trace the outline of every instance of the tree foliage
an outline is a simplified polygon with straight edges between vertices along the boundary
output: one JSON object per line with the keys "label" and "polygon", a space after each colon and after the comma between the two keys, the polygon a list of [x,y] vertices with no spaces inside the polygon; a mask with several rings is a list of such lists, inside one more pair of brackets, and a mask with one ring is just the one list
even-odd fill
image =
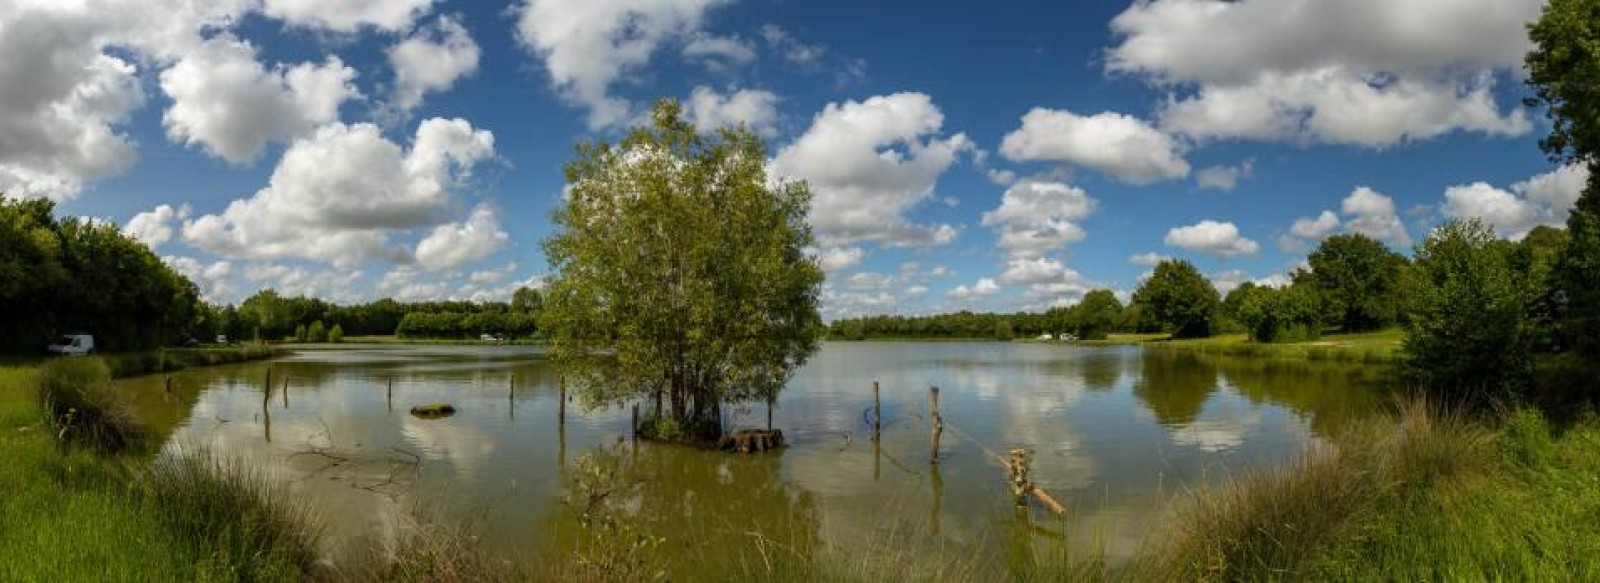
{"label": "tree foliage", "polygon": [[[1252,339],[1261,342],[1300,342],[1314,339],[1320,336],[1323,325],[1321,305],[1317,296],[1318,291],[1311,286],[1297,283],[1280,288],[1264,287],[1253,287],[1239,298],[1238,319],[1246,328]],[[1230,298],[1236,297],[1230,293]]]}
{"label": "tree foliage", "polygon": [[197,316],[198,294],[194,284],[170,268],[145,246],[104,221],[73,218],[55,219],[53,203],[47,200],[13,200],[0,196],[0,321],[5,322],[6,332],[0,340],[0,351],[15,353],[38,352],[58,334],[83,332],[95,335],[98,350],[137,350],[173,342],[193,325]]}
{"label": "tree foliage", "polygon": [[1074,332],[1080,339],[1095,340],[1105,339],[1109,333],[1118,329],[1122,322],[1123,306],[1112,291],[1103,289],[1091,291],[1084,296],[1081,301],[1071,308],[1068,317],[1068,325]]}
{"label": "tree foliage", "polygon": [[653,110],[653,126],[633,129],[619,144],[597,143],[579,145],[577,159],[565,165],[569,196],[552,218],[558,229],[543,245],[555,273],[544,293],[545,310],[540,322],[549,337],[552,359],[590,407],[651,398],[657,403],[655,420],[673,421],[695,439],[718,435],[722,403],[773,400],[796,368],[815,351],[822,328],[817,309],[823,273],[803,251],[814,242],[806,220],[811,194],[805,182],[768,181],[765,143],[744,128],[703,135],[681,118],[679,104],[663,99]]}
{"label": "tree foliage", "polygon": [[1158,264],[1152,274],[1133,295],[1133,303],[1145,310],[1150,318],[1171,330],[1174,338],[1198,338],[1211,336],[1212,330],[1212,321],[1221,304],[1221,299],[1215,287],[1188,261],[1168,259]]}
{"label": "tree foliage", "polygon": [[1496,240],[1493,230],[1475,218],[1470,221],[1453,220],[1438,228],[1417,249],[1415,261],[1406,273],[1407,334],[1401,349],[1406,367],[1424,386],[1439,392],[1468,391],[1507,394],[1525,387],[1531,370],[1530,346],[1535,334],[1525,311],[1533,292],[1513,267],[1511,254],[1515,247]]}
{"label": "tree foliage", "polygon": [[1313,301],[1321,300],[1330,324],[1338,324],[1345,332],[1366,331],[1394,325],[1400,317],[1400,273],[1406,263],[1405,257],[1391,251],[1377,240],[1362,234],[1343,234],[1330,237],[1307,257],[1311,271],[1298,279],[1316,287],[1318,295],[1306,297]]}
{"label": "tree foliage", "polygon": [[1567,221],[1569,239],[1556,262],[1551,278],[1559,335],[1583,362],[1600,362],[1600,165],[1600,88],[1600,10],[1600,0],[1550,0],[1539,20],[1529,27],[1530,37],[1536,48],[1526,56],[1527,82],[1534,91],[1528,105],[1543,108],[1551,123],[1551,133],[1541,140],[1541,147],[1555,160],[1588,165],[1590,180]]}

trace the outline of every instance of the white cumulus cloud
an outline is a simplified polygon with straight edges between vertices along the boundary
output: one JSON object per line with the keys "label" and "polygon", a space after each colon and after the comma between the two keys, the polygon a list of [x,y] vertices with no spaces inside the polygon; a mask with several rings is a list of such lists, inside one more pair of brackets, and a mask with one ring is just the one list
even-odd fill
{"label": "white cumulus cloud", "polygon": [[1106,66],[1109,73],[1135,75],[1172,92],[1160,113],[1161,127],[1198,139],[1241,139],[1347,144],[1378,148],[1460,130],[1497,136],[1520,135],[1532,130],[1524,110],[1502,111],[1494,96],[1497,74],[1520,71],[1523,55],[1531,48],[1524,25],[1538,16],[1543,0],[1351,0],[1338,2],[1317,0],[1153,0],[1134,3],[1110,24],[1120,41],[1107,52]]}
{"label": "white cumulus cloud", "polygon": [[395,83],[391,106],[400,113],[409,112],[421,104],[425,94],[449,90],[459,79],[472,75],[477,71],[481,50],[466,28],[455,17],[441,16],[432,26],[420,28],[405,39],[387,50],[387,58],[395,73]]}
{"label": "white cumulus cloud", "polygon": [[1186,177],[1191,172],[1179,143],[1170,136],[1135,117],[1113,112],[1082,116],[1066,111],[1035,108],[1022,117],[1022,126],[1005,137],[999,151],[1012,161],[1051,161],[1078,165],[1102,171],[1130,184],[1145,185],[1160,181]]}
{"label": "white cumulus cloud", "polygon": [[187,243],[225,256],[257,258],[291,257],[327,261],[343,268],[370,257],[409,259],[410,252],[389,247],[389,232],[439,224],[456,188],[469,178],[475,164],[494,157],[494,137],[489,131],[475,129],[466,120],[434,118],[420,123],[409,151],[385,139],[375,124],[331,124],[292,144],[275,169],[267,186],[250,198],[233,201],[222,214],[203,216],[184,224],[183,235]]}
{"label": "white cumulus cloud", "polygon": [[611,87],[619,78],[646,65],[661,46],[669,40],[688,38],[699,31],[706,12],[728,0],[524,0],[515,5],[517,40],[530,52],[541,59],[555,89],[565,99],[588,109],[588,126],[597,129],[624,123],[632,117],[632,105],[626,100],[612,94]]}
{"label": "white cumulus cloud", "polygon": [[684,105],[687,119],[695,124],[699,130],[708,132],[718,129],[735,127],[741,124],[764,136],[771,136],[776,133],[777,109],[778,98],[773,92],[762,90],[740,89],[724,95],[709,87],[697,85]]}
{"label": "white cumulus cloud", "polygon": [[1233,257],[1253,255],[1258,252],[1259,246],[1256,242],[1242,236],[1237,226],[1230,222],[1220,222],[1207,219],[1194,225],[1171,228],[1164,239],[1165,245],[1215,254],[1224,257]]}
{"label": "white cumulus cloud", "polygon": [[333,55],[320,64],[305,62],[291,67],[279,66],[269,70],[257,61],[256,47],[225,33],[209,39],[160,75],[160,86],[173,102],[163,119],[169,139],[203,147],[207,152],[237,165],[254,161],[269,141],[285,141],[306,134],[319,125],[336,120],[341,103],[360,95],[352,83],[357,73]]}
{"label": "white cumulus cloud", "polygon": [[425,268],[432,270],[456,269],[481,259],[505,246],[510,236],[501,228],[498,217],[493,208],[486,205],[478,205],[466,221],[441,225],[435,228],[431,234],[420,242],[416,250],[416,261]]}
{"label": "white cumulus cloud", "polygon": [[174,231],[174,223],[189,217],[190,207],[186,204],[176,208],[170,205],[162,204],[149,211],[140,212],[131,217],[123,227],[124,233],[153,249],[172,238]]}
{"label": "white cumulus cloud", "polygon": [[954,163],[961,152],[973,150],[972,142],[963,134],[939,138],[944,116],[927,95],[916,93],[900,93],[828,105],[815,118],[805,133],[780,150],[770,165],[772,176],[807,179],[814,195],[810,219],[824,245],[835,246],[870,240],[890,247],[932,247],[950,242],[958,233],[952,225],[922,225],[912,223],[905,214],[931,198],[939,177]]}
{"label": "white cumulus cloud", "polygon": [[996,229],[998,240],[997,245],[1012,258],[1037,258],[1052,252],[1062,250],[1066,245],[1083,239],[1086,233],[1077,223],[1092,214],[1096,208],[1096,201],[1081,189],[1064,183],[1029,180],[1014,183],[1003,195],[1000,206],[982,215],[982,225]]}

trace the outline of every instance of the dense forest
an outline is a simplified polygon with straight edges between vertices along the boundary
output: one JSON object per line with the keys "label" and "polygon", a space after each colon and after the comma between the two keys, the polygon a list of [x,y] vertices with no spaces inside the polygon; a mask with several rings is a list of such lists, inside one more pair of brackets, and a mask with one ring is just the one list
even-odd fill
{"label": "dense forest", "polygon": [[394,335],[406,338],[475,338],[481,334],[494,334],[513,338],[530,336],[536,332],[536,318],[542,304],[540,293],[532,288],[519,288],[510,302],[431,301],[425,302],[401,302],[386,298],[363,304],[339,305],[308,297],[284,297],[270,289],[262,290],[235,306],[204,306],[202,316],[195,327],[196,333],[208,337],[215,334],[225,334],[231,338],[312,342],[337,341],[335,336]]}
{"label": "dense forest", "polygon": [[193,283],[169,267],[146,246],[124,235],[116,226],[102,221],[72,217],[56,219],[54,203],[43,199],[12,200],[0,196],[0,319],[6,330],[0,337],[0,353],[38,353],[60,333],[93,333],[101,350],[136,350],[174,343],[190,328],[203,308]]}

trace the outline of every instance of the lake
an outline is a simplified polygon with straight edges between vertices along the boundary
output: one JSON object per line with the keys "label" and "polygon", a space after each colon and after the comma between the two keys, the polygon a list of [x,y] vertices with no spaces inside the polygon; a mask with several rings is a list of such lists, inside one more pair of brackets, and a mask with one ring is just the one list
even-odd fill
{"label": "lake", "polygon": [[[628,461],[642,479],[628,503],[643,529],[702,559],[761,538],[788,549],[813,547],[823,541],[846,548],[884,543],[948,552],[1022,552],[1053,539],[1123,558],[1152,536],[1177,496],[1238,471],[1282,465],[1309,444],[1375,409],[1388,374],[1382,367],[1213,358],[1135,347],[1080,347],[1027,343],[828,343],[797,373],[771,415],[791,447],[763,454],[739,455],[629,441],[629,410],[583,411],[574,399],[559,424],[558,378],[534,347],[365,345],[300,351],[276,361],[188,370],[173,375],[174,391],[166,393],[161,375],[117,381],[136,398],[139,414],[166,436],[169,449],[200,446],[270,472],[325,517],[333,558],[391,539],[417,518],[472,526],[498,551],[530,555],[560,542],[576,524],[561,495],[578,457],[603,450]],[[1068,507],[1071,521],[1053,520],[1040,509],[1025,521],[1014,511],[1003,471],[989,456],[1016,448],[1032,451],[1032,480]],[[937,386],[946,427],[934,456],[928,413],[930,387]],[[767,408],[759,404],[728,411],[731,426],[765,427]],[[873,381],[881,387],[883,435],[875,446],[869,425]],[[428,421],[408,414],[412,405],[453,403],[456,415]],[[713,567],[690,560],[674,568],[684,573]],[[262,391],[269,367],[274,390]]]}

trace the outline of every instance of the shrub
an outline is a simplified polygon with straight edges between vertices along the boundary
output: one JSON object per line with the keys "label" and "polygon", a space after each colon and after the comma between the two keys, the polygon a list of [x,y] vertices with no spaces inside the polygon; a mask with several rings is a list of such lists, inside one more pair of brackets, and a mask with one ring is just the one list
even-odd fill
{"label": "shrub", "polygon": [[113,453],[125,451],[140,443],[147,434],[146,430],[135,421],[128,403],[111,385],[111,370],[101,358],[59,358],[49,361],[39,368],[39,400],[57,434],[58,443],[63,447],[74,444],[90,446],[102,452]]}
{"label": "shrub", "polygon": [[327,337],[327,341],[331,343],[341,343],[344,336],[344,331],[341,325],[335,324],[328,332]]}
{"label": "shrub", "polygon": [[1407,371],[1425,386],[1437,391],[1465,390],[1481,396],[1501,397],[1522,395],[1531,373],[1531,345],[1534,334],[1526,311],[1533,289],[1517,277],[1509,260],[1513,245],[1497,240],[1491,228],[1476,219],[1469,221],[1454,220],[1443,225],[1418,247],[1414,264],[1408,269],[1406,279],[1409,317],[1406,322],[1407,334],[1401,348]]}
{"label": "shrub", "polygon": [[308,337],[308,332],[304,324],[300,324],[296,326],[293,337],[294,341],[303,343],[307,341]]}
{"label": "shrub", "polygon": [[1322,325],[1319,306],[1315,290],[1307,286],[1296,284],[1281,289],[1267,288],[1257,288],[1242,299],[1239,309],[1239,316],[1249,330],[1251,337],[1258,342],[1299,342],[1312,340],[1320,336]]}
{"label": "shrub", "polygon": [[314,343],[321,343],[327,341],[327,332],[325,326],[321,320],[316,320],[309,328],[306,335],[306,341]]}

